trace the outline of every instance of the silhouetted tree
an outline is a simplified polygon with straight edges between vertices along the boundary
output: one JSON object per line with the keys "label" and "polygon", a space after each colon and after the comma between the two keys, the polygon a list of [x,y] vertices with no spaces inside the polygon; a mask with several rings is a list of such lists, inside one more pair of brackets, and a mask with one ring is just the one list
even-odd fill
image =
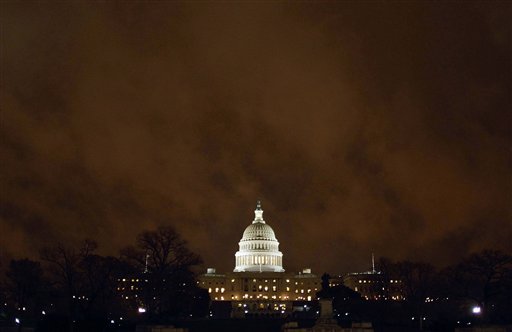
{"label": "silhouetted tree", "polygon": [[48,263],[47,268],[52,282],[59,294],[60,301],[56,302],[56,311],[60,308],[68,314],[68,330],[73,332],[73,326],[72,322],[75,317],[76,309],[76,302],[72,296],[76,297],[78,285],[78,275],[79,253],[73,248],[69,248],[61,244],[57,244],[56,246],[44,248],[41,252],[41,256],[42,260]]}
{"label": "silhouetted tree", "polygon": [[39,311],[39,305],[37,298],[42,290],[43,286],[42,274],[42,269],[40,263],[27,259],[21,259],[19,260],[12,260],[6,272],[7,280],[6,289],[8,295],[14,303],[17,310],[17,316],[20,320],[19,329],[21,331],[22,325],[27,318],[33,318],[35,313]]}
{"label": "silhouetted tree", "polygon": [[419,323],[420,330],[423,329],[423,318],[425,315],[425,301],[427,297],[432,297],[437,294],[437,290],[435,286],[437,283],[437,270],[430,264],[419,262],[406,261],[394,262],[388,259],[380,259],[378,265],[384,277],[385,288],[389,289],[390,285],[389,280],[394,279],[400,281],[402,293],[405,299],[404,303],[414,316]]}
{"label": "silhouetted tree", "polygon": [[490,320],[491,305],[495,307],[494,311],[498,312],[503,308],[512,307],[512,292],[510,287],[512,284],[512,256],[499,251],[489,250],[485,250],[481,252],[473,254],[459,264],[450,268],[450,289],[453,296],[479,305],[482,309],[482,314],[483,320]]}
{"label": "silhouetted tree", "polygon": [[122,258],[131,263],[140,271],[146,271],[143,278],[148,281],[142,292],[143,301],[149,312],[159,315],[165,313],[173,315],[177,315],[190,310],[193,298],[192,294],[196,287],[195,280],[192,268],[201,263],[200,257],[188,249],[187,244],[173,227],[165,226],[153,231],[143,231],[137,238],[137,245],[128,247],[121,251]]}
{"label": "silhouetted tree", "polygon": [[107,257],[93,254],[89,254],[82,259],[79,265],[80,280],[79,291],[82,297],[80,303],[81,309],[84,313],[86,318],[95,317],[102,317],[106,312],[113,311],[117,306],[117,311],[122,310],[119,307],[119,297],[116,291],[119,277],[122,275],[123,269],[121,262],[116,258],[107,256]]}
{"label": "silhouetted tree", "polygon": [[48,272],[61,301],[61,308],[66,312],[70,319],[69,330],[73,330],[72,320],[80,319],[89,319],[96,309],[95,306],[101,300],[105,300],[106,294],[113,294],[115,288],[113,271],[114,267],[113,259],[99,256],[94,253],[97,248],[97,244],[94,241],[84,240],[78,248],[61,244],[51,247],[44,248],[41,252],[41,257],[46,263]]}
{"label": "silhouetted tree", "polygon": [[9,260],[0,253],[0,326],[4,326],[10,320],[14,310],[13,311],[12,303],[9,298],[8,294],[7,285],[8,283],[6,274]]}

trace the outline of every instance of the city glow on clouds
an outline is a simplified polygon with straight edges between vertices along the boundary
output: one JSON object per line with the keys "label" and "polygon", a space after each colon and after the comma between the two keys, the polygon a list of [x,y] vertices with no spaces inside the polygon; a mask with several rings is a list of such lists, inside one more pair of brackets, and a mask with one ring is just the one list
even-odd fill
{"label": "city glow on clouds", "polygon": [[2,2],[2,88],[0,92],[0,237],[2,261],[15,257],[37,257],[41,247],[60,241],[73,244],[87,237],[97,239],[101,252],[115,255],[125,246],[134,243],[137,233],[163,225],[174,225],[205,262],[223,272],[232,269],[232,255],[241,232],[251,220],[255,199],[263,200],[266,218],[279,236],[280,250],[286,253],[285,270],[297,270],[306,263],[316,271],[367,270],[369,254],[397,259],[414,258],[441,264],[452,262],[470,252],[489,247],[512,252],[510,224],[511,216],[510,148],[511,136],[509,10],[501,3],[478,4],[414,2],[378,3],[331,2],[317,3],[258,2],[238,3],[185,3],[181,2],[117,3],[58,2],[41,6],[36,2]]}

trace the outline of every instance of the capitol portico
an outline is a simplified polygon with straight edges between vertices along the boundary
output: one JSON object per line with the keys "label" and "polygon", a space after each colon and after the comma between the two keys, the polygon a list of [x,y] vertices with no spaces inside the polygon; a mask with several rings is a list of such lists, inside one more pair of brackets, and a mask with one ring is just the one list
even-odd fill
{"label": "capitol portico", "polygon": [[279,243],[273,230],[263,219],[263,208],[258,200],[254,215],[254,219],[251,224],[247,226],[239,243],[239,249],[235,254],[235,267],[232,273],[218,274],[213,268],[209,268],[207,272],[199,277],[199,285],[209,291],[212,302],[231,302],[231,316],[243,316],[248,314],[285,315],[291,313],[295,306],[301,311],[306,310],[312,306],[307,303],[316,300],[316,293],[320,290],[321,284],[320,280],[316,275],[312,274],[310,269],[304,269],[298,273],[285,272],[283,265],[283,254],[279,249]]}

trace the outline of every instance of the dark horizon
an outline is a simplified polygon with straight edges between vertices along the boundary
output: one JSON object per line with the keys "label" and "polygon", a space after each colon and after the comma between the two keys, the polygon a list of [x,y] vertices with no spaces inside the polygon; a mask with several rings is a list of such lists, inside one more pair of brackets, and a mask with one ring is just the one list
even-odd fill
{"label": "dark horizon", "polygon": [[0,153],[0,259],[28,257],[37,258],[40,249],[57,241],[75,243],[85,238],[97,240],[101,254],[117,255],[120,248],[133,243],[138,232],[172,224],[204,260],[204,266],[231,272],[242,231],[251,223],[256,200],[262,200],[266,220],[276,233],[287,272],[310,266],[316,274],[364,271],[371,265],[371,254],[396,260],[423,260],[443,267],[474,252],[490,248],[512,253],[512,139],[510,2],[379,3],[335,2],[316,3],[69,3],[1,2]]}

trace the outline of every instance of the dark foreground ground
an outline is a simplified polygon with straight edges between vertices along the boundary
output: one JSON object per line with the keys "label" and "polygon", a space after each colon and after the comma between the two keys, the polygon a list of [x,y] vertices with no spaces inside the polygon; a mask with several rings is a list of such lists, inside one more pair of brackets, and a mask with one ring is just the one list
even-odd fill
{"label": "dark foreground ground", "polygon": [[[213,332],[217,331],[228,332],[280,332],[283,325],[287,321],[284,319],[247,319],[206,319],[182,320],[170,322],[161,325],[171,325],[178,328],[187,328],[189,332]],[[74,323],[72,332],[136,332],[136,324],[121,324],[117,323],[113,324],[109,322],[90,322],[86,323]],[[36,327],[24,328],[20,331],[18,326],[0,326],[0,332],[71,332],[67,326],[61,322],[39,322]],[[494,330],[486,329],[479,330],[477,326],[427,326],[422,329],[429,332],[444,331],[450,332],[455,330],[472,332],[503,331],[512,332],[512,325],[505,329],[498,329]],[[373,326],[375,332],[383,332],[420,331],[419,327],[412,325],[389,325],[377,325]],[[303,319],[298,321],[300,327],[310,327],[314,325],[316,319]],[[350,321],[340,321],[340,327],[350,327]]]}

